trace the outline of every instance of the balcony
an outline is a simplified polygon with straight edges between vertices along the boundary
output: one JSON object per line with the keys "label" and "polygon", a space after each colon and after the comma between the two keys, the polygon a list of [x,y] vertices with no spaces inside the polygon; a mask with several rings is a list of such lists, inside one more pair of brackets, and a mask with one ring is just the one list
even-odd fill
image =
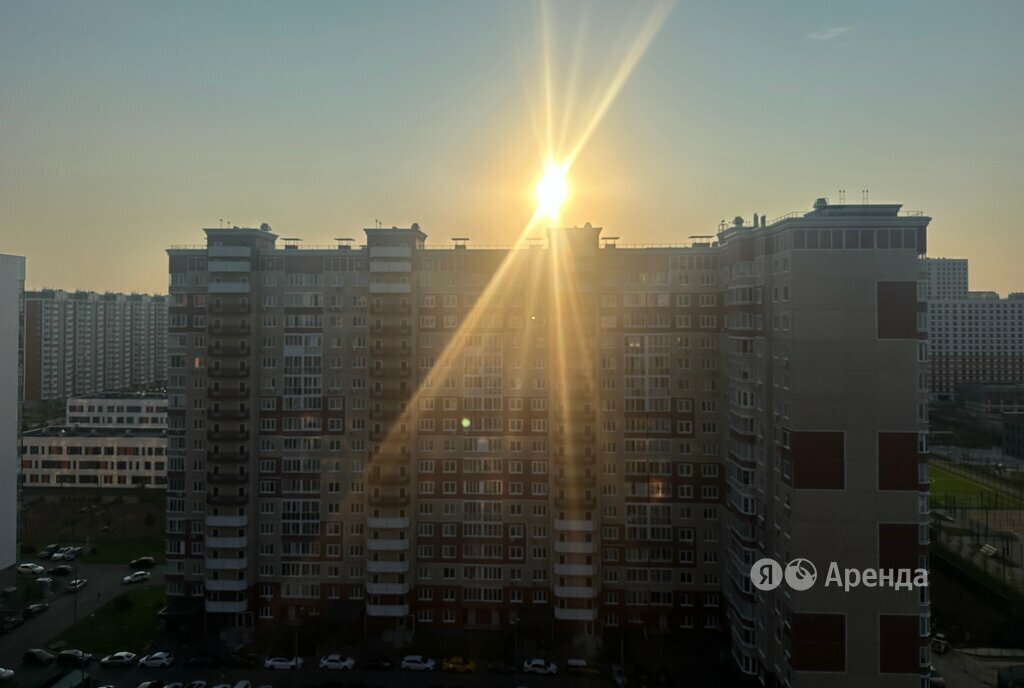
{"label": "balcony", "polygon": [[251,255],[251,248],[248,246],[212,245],[208,247],[208,258],[249,258]]}
{"label": "balcony", "polygon": [[596,530],[596,526],[594,522],[590,520],[577,520],[555,519],[554,526],[556,530],[575,532],[592,532]]}
{"label": "balcony", "polygon": [[207,527],[246,527],[248,524],[248,517],[245,515],[206,515],[205,522]]}
{"label": "balcony", "polygon": [[399,335],[405,335],[410,334],[411,330],[410,326],[406,325],[384,324],[379,325],[373,325],[370,329],[371,334],[376,335],[392,336]]}
{"label": "balcony", "polygon": [[554,478],[557,485],[572,486],[593,487],[596,481],[595,476],[583,474],[577,475],[571,475],[559,474]]}
{"label": "balcony", "polygon": [[225,281],[227,282],[210,282],[207,286],[207,290],[209,294],[247,294],[251,291],[249,282],[243,282],[239,281],[235,282]]}
{"label": "balcony", "polygon": [[219,601],[205,600],[205,607],[206,611],[212,613],[245,613],[248,609],[247,600],[231,601]]}
{"label": "balcony", "polygon": [[409,614],[409,604],[392,605],[372,604],[367,604],[366,609],[368,616],[375,617],[403,617]]}
{"label": "balcony", "polygon": [[403,474],[377,470],[372,470],[368,476],[368,482],[375,484],[391,485],[400,484],[408,484],[409,480],[408,474]]}
{"label": "balcony", "polygon": [[244,345],[232,346],[222,345],[212,347],[209,351],[210,356],[215,357],[248,357],[252,351],[248,346]]}
{"label": "balcony", "polygon": [[246,388],[208,388],[207,393],[208,398],[217,400],[230,399],[249,399],[249,390]]}
{"label": "balcony", "polygon": [[593,554],[596,548],[594,542],[576,541],[563,541],[555,540],[553,544],[554,552],[559,553],[586,554]]}
{"label": "balcony", "polygon": [[372,516],[367,518],[367,528],[374,529],[401,529],[408,528],[411,520],[407,517],[376,517]]}
{"label": "balcony", "polygon": [[597,617],[597,609],[560,608],[555,606],[554,613],[556,620],[575,621],[594,621]]}
{"label": "balcony", "polygon": [[368,573],[406,573],[410,570],[410,565],[408,561],[374,561],[373,559],[366,561],[366,569]]}
{"label": "balcony", "polygon": [[248,586],[248,582],[244,579],[240,580],[219,580],[207,579],[205,582],[205,587],[207,591],[230,592],[242,592],[246,590]]}
{"label": "balcony", "polygon": [[555,563],[553,568],[556,575],[563,576],[594,576],[596,572],[596,566],[591,564],[569,564]]}
{"label": "balcony", "polygon": [[209,333],[215,335],[240,336],[246,336],[250,334],[250,328],[247,323],[237,322],[231,322],[212,325],[208,329]]}
{"label": "balcony", "polygon": [[581,454],[563,451],[555,454],[554,459],[557,464],[569,466],[594,466],[596,462],[596,456],[591,453],[585,453]]}
{"label": "balcony", "polygon": [[208,472],[206,478],[208,483],[219,485],[240,485],[247,484],[250,478],[249,473],[230,473]]}
{"label": "balcony", "polygon": [[237,367],[209,367],[207,371],[208,376],[212,378],[247,378],[250,374],[249,368]]}
{"label": "balcony", "polygon": [[245,549],[248,545],[248,537],[218,537],[206,536],[206,547],[212,548]]}
{"label": "balcony", "polygon": [[571,508],[576,507],[588,509],[596,508],[597,500],[593,496],[577,495],[562,495],[555,498],[555,505],[559,508]]}
{"label": "balcony", "polygon": [[248,418],[250,414],[249,409],[239,409],[210,409],[207,413],[209,419],[214,420],[243,420]]}
{"label": "balcony", "polygon": [[246,569],[248,564],[247,557],[235,558],[208,558],[205,559],[205,568],[213,570],[233,570],[237,571]]}
{"label": "balcony", "polygon": [[386,387],[379,389],[373,387],[370,391],[370,397],[377,399],[406,399],[410,396],[411,392],[408,388],[394,387]]}
{"label": "balcony", "polygon": [[249,432],[237,430],[210,430],[207,435],[209,440],[213,441],[228,442],[245,442],[249,440]]}
{"label": "balcony", "polygon": [[370,352],[373,357],[380,358],[395,358],[393,357],[405,358],[411,356],[413,352],[410,346],[406,345],[383,345],[371,347]]}
{"label": "balcony", "polygon": [[371,537],[367,541],[367,549],[371,551],[405,551],[409,549],[409,539],[375,539]]}
{"label": "balcony", "polygon": [[407,506],[409,503],[409,499],[407,496],[391,495],[372,495],[368,497],[368,503],[372,506],[390,506],[394,507]]}
{"label": "balcony", "polygon": [[564,587],[556,586],[554,589],[554,594],[556,597],[576,599],[591,599],[597,596],[596,588],[587,586],[568,586]]}
{"label": "balcony", "polygon": [[249,314],[251,310],[250,304],[234,303],[228,303],[226,304],[215,305],[208,307],[208,311],[215,314]]}
{"label": "balcony", "polygon": [[219,452],[207,451],[207,460],[218,463],[236,463],[247,462],[249,458],[248,453],[226,452]]}
{"label": "balcony", "polygon": [[376,595],[401,595],[408,594],[411,586],[407,583],[383,583],[369,582],[365,585],[367,594]]}
{"label": "balcony", "polygon": [[373,314],[409,314],[411,311],[411,304],[391,303],[371,303],[370,312]]}
{"label": "balcony", "polygon": [[249,498],[247,495],[228,494],[217,494],[207,493],[207,504],[214,506],[242,506],[248,504]]}
{"label": "balcony", "polygon": [[387,367],[379,368],[374,367],[369,370],[370,378],[381,379],[406,378],[411,376],[411,368]]}

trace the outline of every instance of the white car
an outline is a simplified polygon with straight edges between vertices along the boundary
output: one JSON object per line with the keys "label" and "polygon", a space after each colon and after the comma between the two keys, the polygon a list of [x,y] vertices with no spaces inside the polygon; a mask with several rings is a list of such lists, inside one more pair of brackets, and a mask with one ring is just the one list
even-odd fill
{"label": "white car", "polygon": [[150,572],[142,570],[138,570],[123,578],[123,584],[132,584],[149,580],[151,576]]}
{"label": "white car", "polygon": [[319,669],[340,670],[353,670],[355,662],[353,658],[340,655],[341,654],[331,654],[325,656],[320,659],[319,664]]}
{"label": "white car", "polygon": [[265,669],[280,670],[302,669],[303,664],[303,658],[299,657],[294,657],[290,659],[282,657],[271,657],[265,659],[264,664]]}
{"label": "white car", "polygon": [[194,680],[185,685],[185,688],[207,688],[207,682],[203,680]]}
{"label": "white car", "polygon": [[33,563],[23,563],[18,565],[17,569],[17,573],[22,574],[34,575],[38,576],[47,572],[43,566]]}
{"label": "white car", "polygon": [[65,589],[67,592],[72,593],[76,592],[85,586],[87,582],[87,579],[74,579],[68,583]]}
{"label": "white car", "polygon": [[120,651],[102,658],[100,662],[103,667],[113,667],[118,666],[125,667],[134,665],[137,657],[136,654],[126,651]]}
{"label": "white car", "polygon": [[415,671],[431,671],[435,670],[436,666],[435,660],[424,657],[420,655],[408,655],[403,658],[400,665],[400,669]]}
{"label": "white car", "polygon": [[185,684],[181,682],[174,682],[170,683],[164,684],[163,688],[185,688]]}
{"label": "white car", "polygon": [[14,677],[14,671],[6,668],[0,667],[0,682],[4,682],[9,681]]}
{"label": "white car", "polygon": [[557,665],[540,658],[536,658],[524,661],[522,669],[525,673],[548,674],[552,675],[557,674]]}
{"label": "white car", "polygon": [[157,668],[155,667],[168,667],[173,663],[174,659],[173,653],[165,652],[158,652],[142,657],[137,664],[141,667]]}

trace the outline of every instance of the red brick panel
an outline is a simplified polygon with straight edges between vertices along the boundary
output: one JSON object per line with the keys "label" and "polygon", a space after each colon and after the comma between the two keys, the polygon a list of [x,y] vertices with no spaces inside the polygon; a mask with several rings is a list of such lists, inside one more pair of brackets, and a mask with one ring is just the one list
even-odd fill
{"label": "red brick panel", "polygon": [[919,554],[923,553],[923,549],[919,543],[919,525],[914,523],[879,523],[879,568],[884,569],[893,568],[914,569],[919,566]]}
{"label": "red brick panel", "polygon": [[790,457],[792,462],[793,486],[798,489],[845,489],[845,456],[844,433],[837,431],[792,431],[790,435]]}
{"label": "red brick panel", "polygon": [[877,284],[877,329],[879,339],[917,339],[918,333],[917,314],[918,310],[917,283],[912,281],[888,282],[884,281]]}
{"label": "red brick panel", "polygon": [[794,670],[809,671],[829,671],[840,672],[845,671],[845,616],[841,614],[802,614],[798,613],[793,615],[792,624],[792,638],[791,665]]}
{"label": "red brick panel", "polygon": [[919,617],[915,615],[881,615],[879,623],[879,672],[884,673],[920,673],[920,650],[922,639],[919,634]]}
{"label": "red brick panel", "polygon": [[925,458],[917,452],[917,432],[880,432],[878,436],[878,470],[879,482],[878,486],[880,490],[921,490],[923,486],[918,483],[918,464]]}

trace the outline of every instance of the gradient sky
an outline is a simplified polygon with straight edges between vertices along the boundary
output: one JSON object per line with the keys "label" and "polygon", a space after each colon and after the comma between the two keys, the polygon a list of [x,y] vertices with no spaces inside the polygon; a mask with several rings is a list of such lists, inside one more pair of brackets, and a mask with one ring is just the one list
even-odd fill
{"label": "gradient sky", "polygon": [[[545,149],[545,102],[568,146],[582,131],[655,5],[641,2],[328,2],[52,2],[0,0],[0,252],[27,255],[27,287],[166,292],[166,246],[200,243],[202,226],[270,223],[278,234],[328,244],[335,235],[357,237],[378,218],[387,226],[418,222],[434,243],[469,235],[475,244],[511,243],[533,213],[532,189]],[[898,202],[932,216],[930,255],[970,257],[973,289],[1024,290],[1019,210],[1024,152],[1024,4],[1018,0],[805,2],[681,2],[677,2],[573,166],[563,224],[600,224],[624,243],[671,242],[714,231],[720,219],[760,212],[775,217],[846,189],[848,202],[858,202],[865,187],[872,202]],[[544,26],[550,43],[551,99],[544,97]]]}

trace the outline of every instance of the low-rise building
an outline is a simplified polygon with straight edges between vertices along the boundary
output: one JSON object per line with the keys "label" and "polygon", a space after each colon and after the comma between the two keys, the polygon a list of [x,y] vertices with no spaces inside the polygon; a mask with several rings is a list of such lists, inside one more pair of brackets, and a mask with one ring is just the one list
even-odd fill
{"label": "low-rise building", "polygon": [[66,418],[69,425],[83,427],[130,428],[165,428],[167,424],[167,398],[165,393],[150,393],[130,394],[116,393],[75,397],[69,398],[66,405]]}
{"label": "low-rise building", "polygon": [[956,396],[965,409],[972,414],[998,416],[1002,414],[1013,414],[1024,413],[1024,383],[1016,384],[975,384],[959,385],[956,390]]}
{"label": "low-rise building", "polygon": [[1003,453],[1014,458],[1024,460],[1024,413],[1003,414]]}
{"label": "low-rise building", "polygon": [[78,428],[71,426],[55,426],[23,432],[21,446],[21,463],[24,486],[32,487],[166,488],[166,453],[167,443],[166,428]]}

